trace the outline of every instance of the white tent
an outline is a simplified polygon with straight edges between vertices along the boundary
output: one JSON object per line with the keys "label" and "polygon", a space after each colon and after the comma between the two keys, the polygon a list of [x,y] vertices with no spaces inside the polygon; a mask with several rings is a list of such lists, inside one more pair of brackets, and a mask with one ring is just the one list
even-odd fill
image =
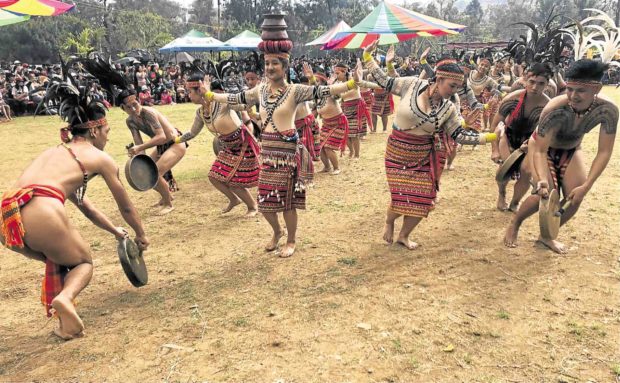
{"label": "white tent", "polygon": [[255,33],[248,30],[244,30],[243,32],[225,42],[223,47],[218,49],[221,50],[242,51],[243,50],[258,50],[258,45],[262,40],[260,36]]}
{"label": "white tent", "polygon": [[337,33],[348,31],[351,27],[345,22],[341,20],[340,22],[339,22],[330,29],[314,40],[304,45],[307,46],[318,45],[325,45],[328,41],[332,40]]}
{"label": "white tent", "polygon": [[163,47],[159,49],[159,53],[182,52],[214,51],[215,51],[224,46],[224,43],[197,30],[191,30],[191,31],[167,44]]}

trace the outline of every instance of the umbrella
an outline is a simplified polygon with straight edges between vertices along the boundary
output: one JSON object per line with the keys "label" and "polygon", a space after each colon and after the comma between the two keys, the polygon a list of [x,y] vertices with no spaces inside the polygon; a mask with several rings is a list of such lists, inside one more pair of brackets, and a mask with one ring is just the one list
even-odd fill
{"label": "umbrella", "polygon": [[323,45],[333,39],[336,34],[342,32],[350,30],[351,28],[346,22],[342,20],[339,22],[330,29],[314,40],[304,45],[307,46],[318,45]]}
{"label": "umbrella", "polygon": [[191,31],[167,44],[163,47],[159,49],[159,53],[180,52],[209,51],[217,50],[224,45],[224,43],[197,30],[191,30]]}
{"label": "umbrella", "polygon": [[3,9],[17,14],[36,16],[54,16],[62,14],[74,8],[75,4],[69,4],[54,0],[19,0],[12,5],[4,6]]}
{"label": "umbrella", "polygon": [[262,40],[260,36],[255,33],[248,30],[244,30],[243,32],[225,42],[225,47],[219,49],[222,50],[240,51],[243,50],[258,50],[258,45]]}
{"label": "umbrella", "polygon": [[30,16],[25,15],[17,15],[10,12],[5,11],[2,9],[0,9],[0,26],[3,26],[17,23],[29,20]]}
{"label": "umbrella", "polygon": [[350,49],[363,48],[379,38],[379,45],[393,44],[417,37],[425,37],[440,36],[448,34],[459,34],[466,26],[448,22],[428,16],[391,4],[380,2],[370,14],[348,31],[337,33],[335,37],[321,48],[326,50],[335,49]]}

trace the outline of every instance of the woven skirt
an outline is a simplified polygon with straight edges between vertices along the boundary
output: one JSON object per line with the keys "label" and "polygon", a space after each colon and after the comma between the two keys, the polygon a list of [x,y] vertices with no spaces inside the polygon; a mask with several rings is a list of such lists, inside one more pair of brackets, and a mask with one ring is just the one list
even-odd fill
{"label": "woven skirt", "polygon": [[304,146],[296,141],[288,141],[283,139],[283,135],[289,137],[296,135],[295,129],[282,133],[263,132],[262,139],[261,166],[258,185],[258,208],[260,212],[265,213],[281,212],[293,209],[305,209],[306,201],[306,188],[311,184],[313,170],[311,158]]}
{"label": "woven skirt", "polygon": [[208,174],[209,178],[219,181],[231,187],[251,188],[258,185],[259,171],[258,146],[246,127],[242,127],[227,135],[221,135],[218,137],[222,146],[222,150],[218,154]]}
{"label": "woven skirt", "polygon": [[375,93],[374,98],[374,102],[372,105],[372,114],[380,116],[388,116],[392,114],[394,110],[394,106],[392,94],[388,92],[384,92],[382,93]]}
{"label": "woven skirt", "polygon": [[344,101],[342,105],[343,112],[348,120],[349,128],[349,138],[358,138],[367,135],[369,126],[371,124],[370,115],[366,107],[366,105],[363,99],[359,98],[354,100]]}
{"label": "woven skirt", "polygon": [[320,138],[321,148],[326,148],[338,151],[345,151],[349,130],[348,121],[343,112],[342,114],[329,118],[323,119]]}
{"label": "woven skirt", "polygon": [[446,161],[445,149],[436,150],[434,136],[416,136],[393,130],[388,139],[385,156],[385,164],[387,179],[391,195],[391,201],[390,208],[393,212],[407,216],[427,217],[430,210],[434,209],[434,201],[437,195],[439,179],[441,175],[441,170]]}

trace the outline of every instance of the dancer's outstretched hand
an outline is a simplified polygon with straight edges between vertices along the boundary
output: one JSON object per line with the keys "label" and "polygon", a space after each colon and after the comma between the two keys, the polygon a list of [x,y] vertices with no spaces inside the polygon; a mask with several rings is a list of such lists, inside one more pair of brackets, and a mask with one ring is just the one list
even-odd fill
{"label": "dancer's outstretched hand", "polygon": [[372,55],[374,51],[375,51],[377,47],[379,42],[378,39],[377,39],[365,48],[364,49],[364,53],[368,53],[368,54]]}
{"label": "dancer's outstretched hand", "polygon": [[357,59],[357,63],[353,73],[353,78],[355,82],[360,82],[363,76],[363,69],[362,64],[359,58]]}
{"label": "dancer's outstretched hand", "polygon": [[313,77],[313,70],[311,66],[306,62],[304,62],[303,65],[303,72],[304,76],[310,79]]}
{"label": "dancer's outstretched hand", "polygon": [[387,51],[386,56],[386,64],[389,63],[393,62],[393,61],[395,57],[395,46],[391,44]]}

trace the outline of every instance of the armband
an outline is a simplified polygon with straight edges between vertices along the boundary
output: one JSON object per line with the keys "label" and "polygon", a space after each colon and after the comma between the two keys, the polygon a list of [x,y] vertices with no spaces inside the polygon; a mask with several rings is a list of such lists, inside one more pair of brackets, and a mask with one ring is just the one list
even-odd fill
{"label": "armband", "polygon": [[213,101],[214,96],[214,92],[210,91],[208,91],[204,93],[203,97],[206,101],[210,102]]}
{"label": "armband", "polygon": [[371,56],[373,55],[367,52],[364,52],[363,55],[363,62],[366,63],[372,61],[373,57]]}
{"label": "armband", "polygon": [[347,89],[351,90],[355,88],[357,88],[357,82],[353,79],[351,79],[346,82],[347,88]]}

